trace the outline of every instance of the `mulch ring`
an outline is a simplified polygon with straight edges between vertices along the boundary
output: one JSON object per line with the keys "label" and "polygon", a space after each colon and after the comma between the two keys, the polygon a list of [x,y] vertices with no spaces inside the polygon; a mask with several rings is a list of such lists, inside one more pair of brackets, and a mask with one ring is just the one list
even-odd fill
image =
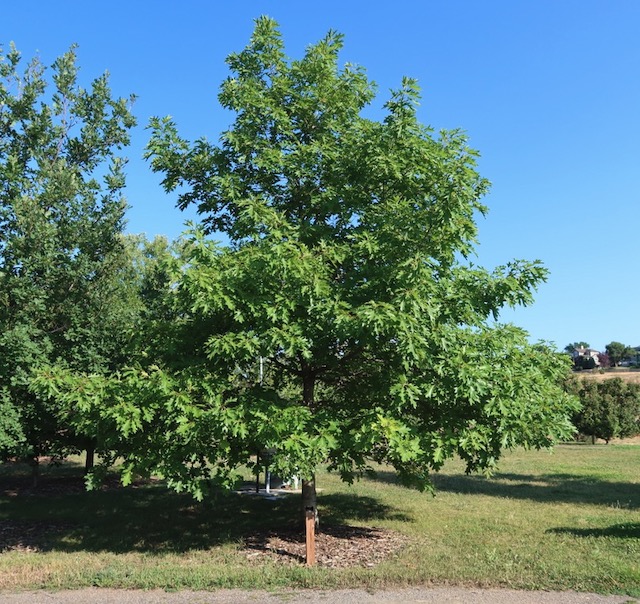
{"label": "mulch ring", "polygon": [[47,550],[50,540],[58,535],[76,527],[71,523],[66,522],[3,520],[0,523],[0,553],[11,551],[32,552]]}
{"label": "mulch ring", "polygon": [[[0,553],[15,551],[30,553],[45,551],[49,550],[52,544],[63,534],[77,529],[78,525],[72,522],[56,520],[34,520],[0,519]],[[19,498],[25,498],[36,497],[45,499],[86,493],[86,487],[84,477],[78,476],[45,476],[40,477],[37,488],[34,488],[32,478],[28,476],[20,476],[0,477],[0,497]],[[109,477],[100,488],[102,491],[121,488],[119,481],[116,477]],[[137,488],[135,483],[132,488]]]}
{"label": "mulch ring", "polygon": [[[397,553],[408,542],[408,538],[394,531],[389,530],[339,525],[341,526],[322,526],[316,533],[316,566],[334,568],[361,567],[373,567]],[[255,534],[245,540],[244,551],[248,560],[254,562],[274,561],[282,564],[294,566],[305,564],[306,547],[304,530],[288,529],[281,529],[276,531]]]}
{"label": "mulch ring", "polygon": [[[15,477],[0,477],[0,496],[13,497],[51,497],[82,494],[87,492],[85,478],[81,476],[43,476],[39,479],[37,487],[34,488],[32,478],[24,475]],[[123,488],[118,476],[108,476],[97,489],[104,492]],[[128,487],[134,489],[156,482],[154,479],[133,481]]]}

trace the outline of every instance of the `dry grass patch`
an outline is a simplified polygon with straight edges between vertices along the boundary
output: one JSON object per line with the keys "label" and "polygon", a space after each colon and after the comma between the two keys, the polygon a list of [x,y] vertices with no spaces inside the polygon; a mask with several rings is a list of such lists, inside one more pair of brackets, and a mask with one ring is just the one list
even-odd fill
{"label": "dry grass patch", "polygon": [[622,368],[613,368],[604,370],[601,374],[599,370],[575,372],[573,375],[578,378],[583,378],[598,381],[602,381],[614,378],[619,378],[628,383],[640,383],[640,370],[634,370]]}

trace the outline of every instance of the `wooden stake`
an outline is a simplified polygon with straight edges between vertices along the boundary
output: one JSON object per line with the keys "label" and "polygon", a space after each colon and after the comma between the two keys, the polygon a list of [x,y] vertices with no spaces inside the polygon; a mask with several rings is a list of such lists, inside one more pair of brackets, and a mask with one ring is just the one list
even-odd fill
{"label": "wooden stake", "polygon": [[309,567],[314,566],[316,561],[315,550],[315,529],[316,517],[315,510],[313,507],[305,509],[306,546],[306,565]]}

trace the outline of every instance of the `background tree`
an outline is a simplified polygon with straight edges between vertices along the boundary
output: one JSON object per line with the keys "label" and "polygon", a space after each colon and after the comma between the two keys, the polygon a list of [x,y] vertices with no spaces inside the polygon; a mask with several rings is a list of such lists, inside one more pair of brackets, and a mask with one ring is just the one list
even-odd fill
{"label": "background tree", "polygon": [[122,197],[124,160],[116,152],[129,141],[128,131],[135,123],[129,111],[130,99],[112,99],[106,75],[94,80],[87,90],[79,85],[74,48],[55,61],[50,72],[35,59],[22,69],[21,55],[12,47],[8,53],[0,55],[0,325],[0,387],[4,404],[11,407],[22,434],[22,450],[10,446],[4,453],[25,454],[36,466],[39,455],[60,453],[66,448],[81,445],[60,419],[58,401],[43,399],[29,390],[34,370],[55,361],[81,372],[108,370],[122,352],[121,335],[127,331],[131,310],[121,275],[127,257],[122,237],[126,203]]}
{"label": "background tree", "polygon": [[590,356],[586,357],[587,356],[583,356],[575,359],[575,367],[585,370],[591,370],[596,368],[596,359]]}
{"label": "background tree", "polygon": [[13,452],[22,450],[24,443],[24,435],[20,421],[20,417],[17,410],[9,398],[5,389],[0,392],[0,450],[1,454],[0,459],[5,458]]}
{"label": "background tree", "polygon": [[[492,469],[505,446],[545,447],[573,432],[568,418],[575,403],[559,386],[568,362],[544,345],[530,346],[522,329],[492,323],[503,307],[531,303],[533,290],[547,275],[539,262],[514,261],[491,272],[471,264],[477,229],[474,218],[486,210],[479,201],[489,185],[475,170],[475,155],[459,130],[434,134],[417,121],[418,88],[407,78],[386,104],[382,122],[362,117],[376,92],[361,68],[337,65],[343,38],[332,31],[298,60],[287,59],[276,23],[261,17],[248,47],[227,59],[231,71],[218,96],[223,107],[235,113],[235,121],[217,146],[202,139],[192,143],[181,138],[170,119],[153,119],[148,154],[154,170],[164,173],[167,190],[180,189],[179,207],[195,204],[203,219],[184,248],[183,273],[175,290],[177,339],[192,352],[178,363],[168,360],[154,367],[56,384],[62,395],[89,404],[96,399],[129,444],[123,467],[125,478],[136,472],[159,472],[175,487],[203,497],[212,480],[232,482],[236,467],[251,462],[259,448],[274,449],[273,466],[282,476],[296,472],[302,476],[304,506],[315,508],[315,470],[325,461],[347,481],[370,469],[371,460],[392,464],[403,481],[428,486],[429,473],[455,454],[464,459],[470,471]],[[221,246],[208,237],[217,230],[229,241]]]}
{"label": "background tree", "polygon": [[[126,329],[117,340],[122,347],[118,356],[112,357],[108,370],[81,371],[67,364],[58,362],[40,369],[30,381],[30,391],[57,406],[58,416],[73,433],[91,441],[92,449],[100,453],[99,462],[87,478],[90,485],[98,485],[119,456],[139,457],[143,450],[131,433],[129,425],[136,425],[136,419],[145,405],[152,407],[154,400],[143,402],[144,397],[158,397],[158,380],[150,380],[151,386],[143,379],[156,374],[159,365],[177,367],[190,361],[189,353],[195,334],[186,337],[183,332],[184,319],[179,316],[180,310],[176,302],[176,280],[180,272],[179,243],[171,244],[162,236],[149,241],[142,235],[129,235],[124,238],[125,250],[125,261],[119,275],[121,294],[128,294],[122,301],[129,313]],[[118,404],[123,397],[119,394],[120,381],[127,383],[128,404]],[[146,423],[146,429],[164,434],[162,424]],[[132,393],[133,376],[144,375]]]}
{"label": "background tree", "polygon": [[635,350],[632,348],[620,342],[612,341],[611,343],[607,344],[605,348],[611,364],[614,367],[619,365],[624,358],[635,355]]}
{"label": "background tree", "polygon": [[568,354],[572,354],[578,349],[582,348],[586,349],[590,348],[590,346],[587,342],[581,341],[579,342],[575,342],[571,343],[566,346],[565,345],[564,351],[568,353]]}
{"label": "background tree", "polygon": [[587,379],[580,380],[572,379],[568,390],[578,395],[582,404],[581,410],[575,414],[573,420],[579,432],[592,438],[592,443],[597,438],[603,439],[607,443],[613,438],[622,438],[635,435],[640,433],[640,384],[627,383],[619,378],[615,378],[599,382]]}
{"label": "background tree", "polygon": [[609,355],[605,352],[601,353],[600,352],[598,356],[601,368],[606,368],[610,366],[611,364],[609,357]]}

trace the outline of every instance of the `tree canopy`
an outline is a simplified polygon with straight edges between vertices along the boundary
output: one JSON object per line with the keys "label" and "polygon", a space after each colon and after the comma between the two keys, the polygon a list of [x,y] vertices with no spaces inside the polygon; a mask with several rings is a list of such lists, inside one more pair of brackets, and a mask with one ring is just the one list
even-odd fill
{"label": "tree canopy", "polygon": [[613,341],[606,345],[605,349],[611,363],[615,368],[625,357],[635,356],[636,352],[633,348],[620,342]]}
{"label": "tree canopy", "polygon": [[[167,190],[180,189],[179,207],[195,204],[203,220],[194,234],[180,293],[193,319],[209,326],[200,367],[217,398],[205,406],[221,424],[248,434],[201,449],[203,456],[244,461],[258,446],[274,448],[277,467],[311,478],[316,466],[325,460],[348,481],[366,468],[370,457],[393,464],[404,479],[422,481],[450,455],[460,454],[472,470],[491,467],[504,447],[519,445],[545,446],[571,431],[567,416],[571,403],[554,381],[566,370],[566,363],[546,347],[530,347],[522,330],[491,323],[505,305],[528,304],[546,272],[539,262],[513,261],[490,272],[470,263],[476,241],[476,218],[487,210],[480,201],[489,184],[475,169],[476,155],[460,130],[435,133],[418,122],[419,89],[415,81],[405,78],[384,105],[386,116],[379,122],[362,115],[375,96],[375,89],[362,68],[338,62],[343,37],[332,31],[298,60],[287,59],[277,24],[261,17],[247,48],[227,58],[231,73],[222,86],[218,101],[237,117],[216,145],[203,138],[191,143],[182,138],[171,119],[153,119],[148,154],[154,170],[162,172]],[[218,246],[207,235],[222,232],[230,244]],[[258,381],[259,358],[264,360],[268,379]]]}
{"label": "tree canopy", "polygon": [[116,436],[126,441],[123,472],[161,473],[173,486],[203,497],[212,481],[232,482],[238,466],[255,463],[257,451],[272,450],[274,470],[303,476],[303,497],[314,506],[314,470],[324,462],[348,481],[369,470],[371,460],[392,464],[403,480],[427,487],[430,473],[455,454],[463,458],[469,471],[491,469],[506,446],[545,447],[573,432],[569,419],[575,401],[560,388],[568,360],[543,344],[530,346],[522,329],[495,323],[503,307],[530,303],[536,286],[547,277],[541,262],[516,260],[489,271],[473,264],[478,218],[487,212],[481,200],[490,185],[476,170],[476,155],[461,130],[435,132],[418,121],[419,88],[407,77],[384,105],[384,117],[378,121],[365,115],[377,92],[361,67],[339,64],[342,36],[332,31],[297,60],[288,59],[276,22],[260,17],[247,48],[228,57],[230,76],[223,82],[218,99],[236,118],[218,142],[184,140],[171,118],[153,118],[147,156],[168,190],[179,190],[179,207],[195,205],[202,220],[188,234],[162,304],[173,327],[164,337],[168,348],[181,354],[150,353],[147,364],[114,374],[57,381],[53,388],[57,396],[89,408],[98,401]]}
{"label": "tree canopy", "polygon": [[55,362],[78,372],[93,372],[110,369],[122,353],[120,336],[127,326],[132,309],[121,276],[127,262],[122,235],[126,205],[122,197],[124,160],[118,152],[129,140],[128,130],[136,123],[129,110],[130,99],[113,99],[106,74],[94,80],[88,89],[80,86],[74,48],[57,59],[49,71],[36,58],[24,66],[19,52],[13,47],[6,53],[0,52],[0,402],[6,412],[0,430],[0,445],[4,454],[24,454],[36,461],[39,455],[59,453],[69,441],[69,430],[60,417],[55,401],[40,397],[29,388],[35,371]]}
{"label": "tree canopy", "polygon": [[590,346],[587,342],[583,341],[578,341],[580,342],[575,342],[571,343],[566,346],[565,345],[564,351],[570,354],[574,352],[579,349],[586,349],[590,348]]}

